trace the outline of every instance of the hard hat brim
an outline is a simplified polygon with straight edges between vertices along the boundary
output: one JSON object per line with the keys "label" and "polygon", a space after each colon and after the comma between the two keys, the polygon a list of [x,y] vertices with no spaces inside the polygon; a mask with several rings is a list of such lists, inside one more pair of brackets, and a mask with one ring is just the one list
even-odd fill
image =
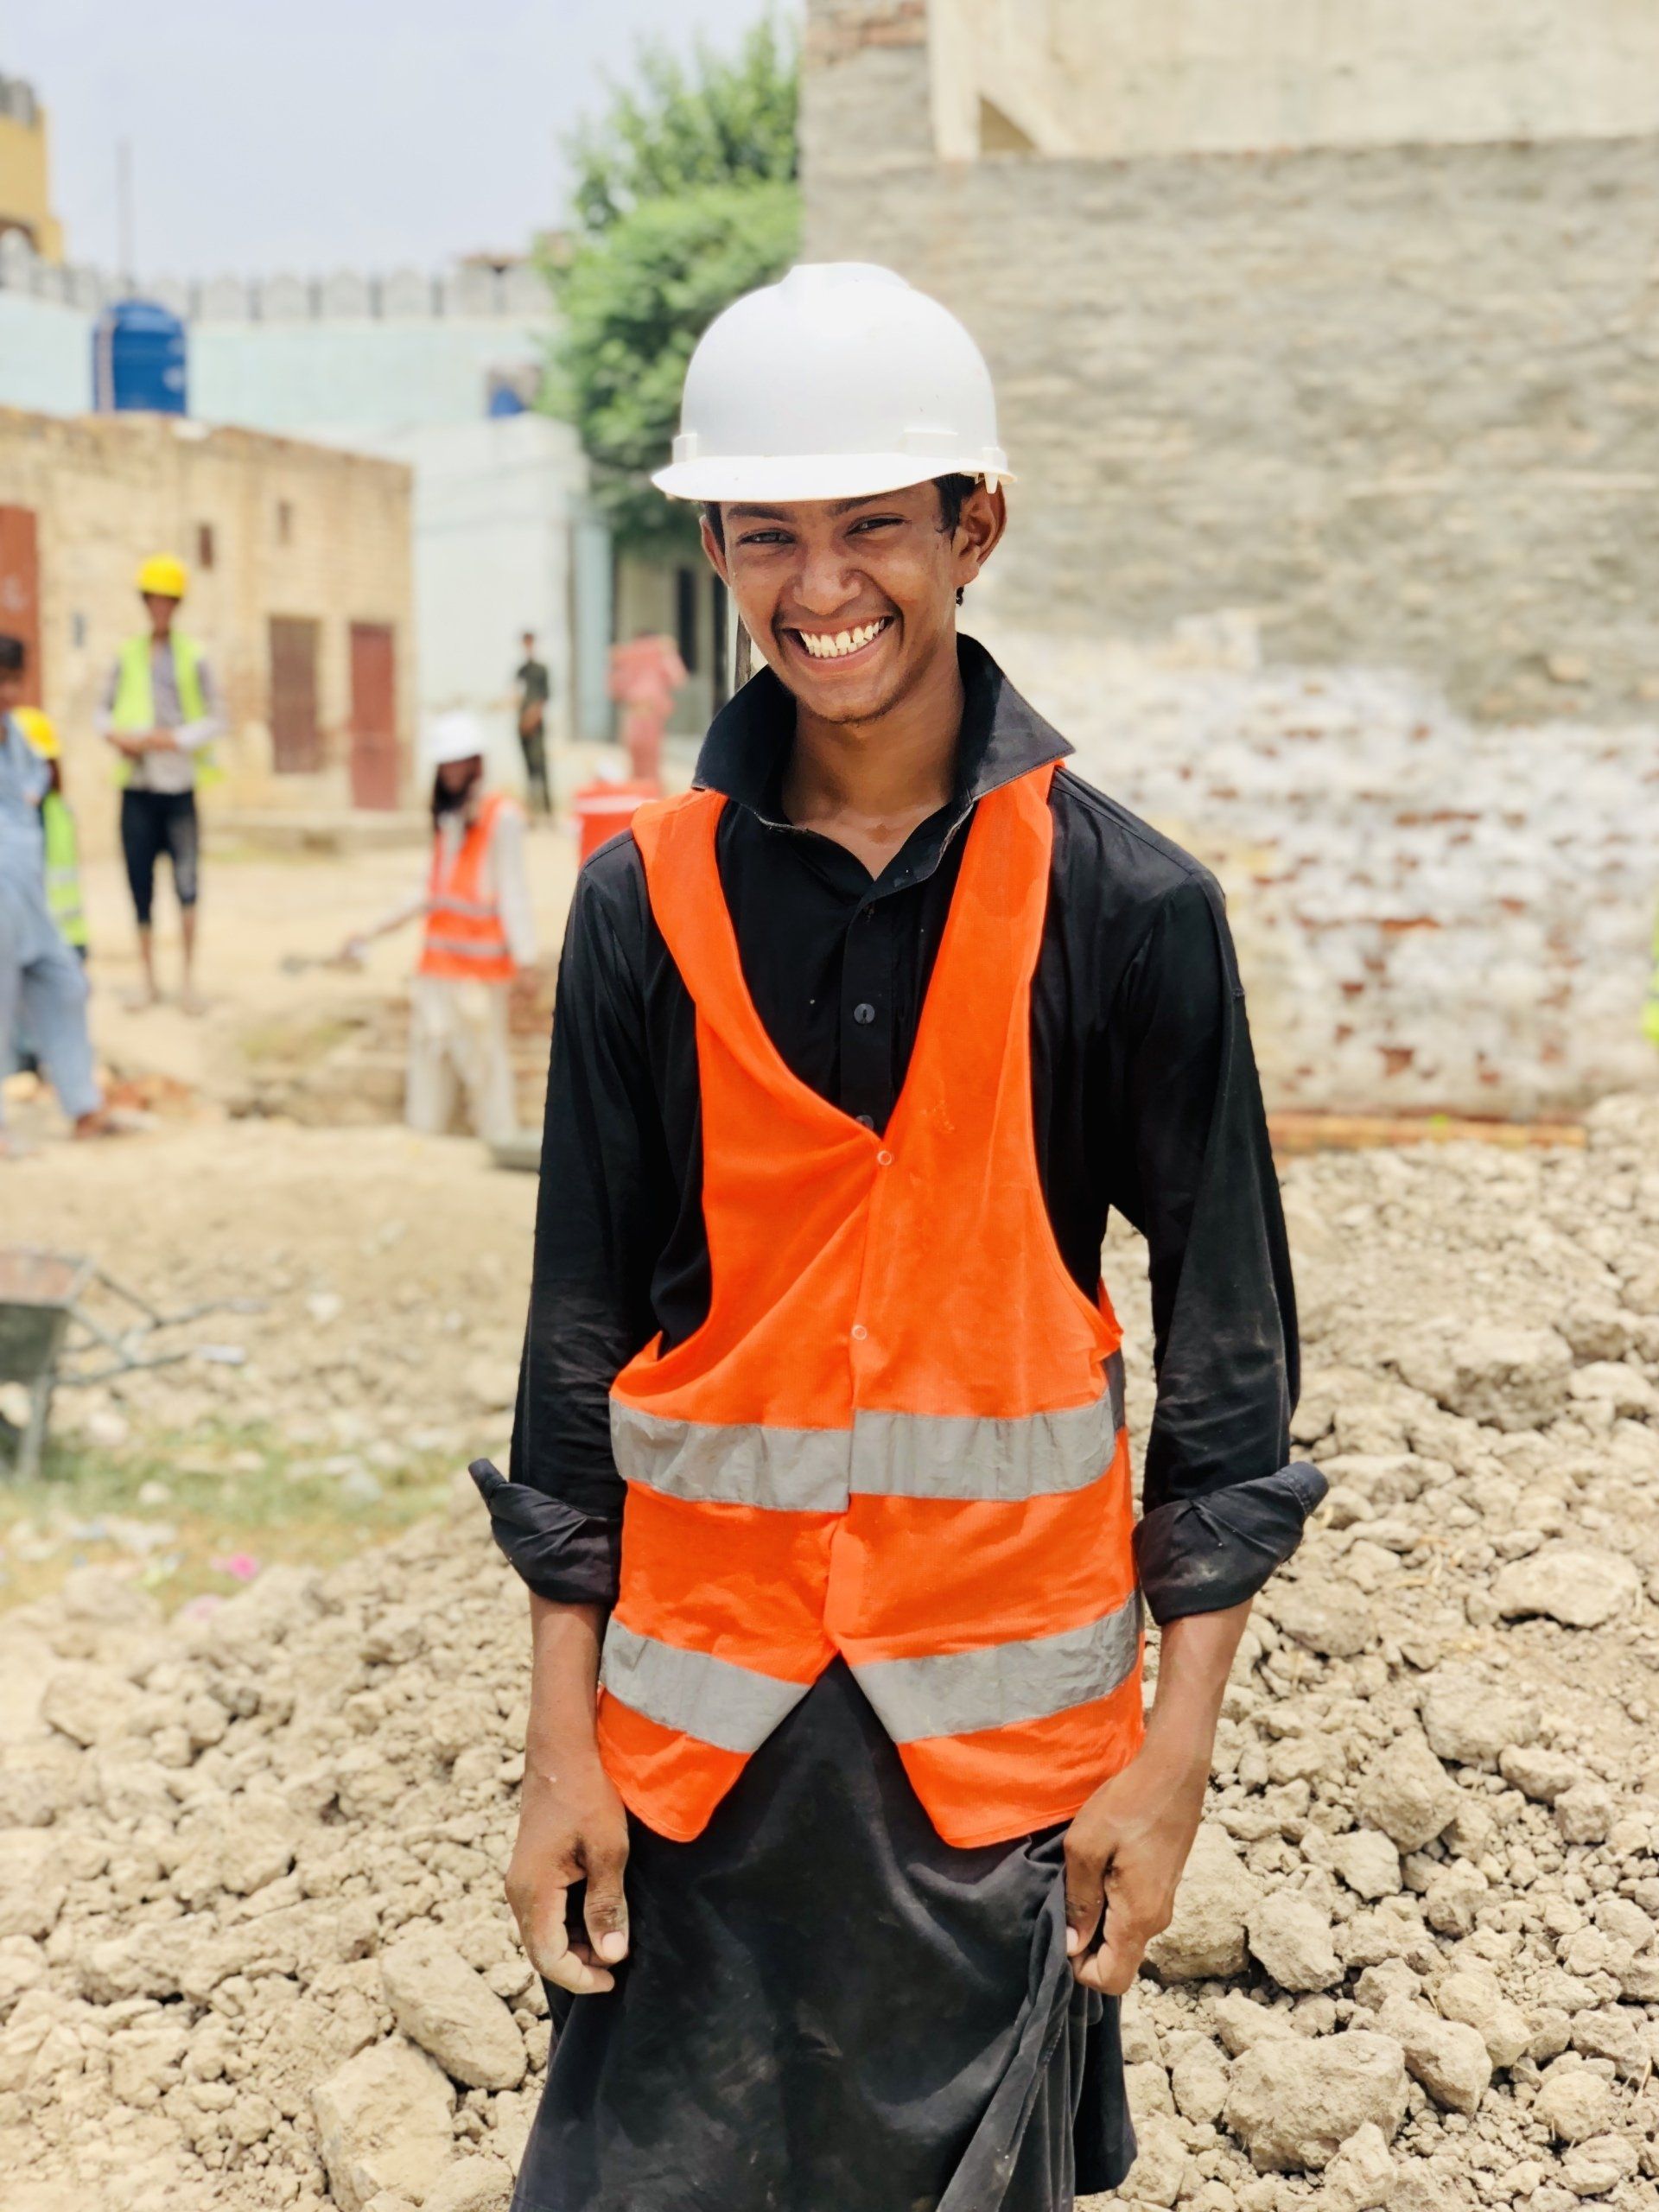
{"label": "hard hat brim", "polygon": [[956,474],[985,477],[999,484],[1016,480],[1006,466],[989,467],[983,454],[952,456],[887,453],[873,454],[710,457],[671,464],[652,475],[652,484],[671,498],[696,502],[814,502],[874,496]]}

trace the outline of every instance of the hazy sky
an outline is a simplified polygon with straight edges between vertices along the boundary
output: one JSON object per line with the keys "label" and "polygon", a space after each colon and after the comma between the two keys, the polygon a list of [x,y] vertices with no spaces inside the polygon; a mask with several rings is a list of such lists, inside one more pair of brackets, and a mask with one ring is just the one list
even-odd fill
{"label": "hazy sky", "polygon": [[561,131],[603,98],[606,75],[625,75],[641,40],[687,46],[699,32],[728,44],[763,12],[766,0],[8,0],[0,16],[0,72],[29,78],[51,115],[55,199],[72,257],[112,267],[118,255],[117,142],[132,143],[137,273],[148,276],[431,265],[472,248],[515,249],[562,212]]}

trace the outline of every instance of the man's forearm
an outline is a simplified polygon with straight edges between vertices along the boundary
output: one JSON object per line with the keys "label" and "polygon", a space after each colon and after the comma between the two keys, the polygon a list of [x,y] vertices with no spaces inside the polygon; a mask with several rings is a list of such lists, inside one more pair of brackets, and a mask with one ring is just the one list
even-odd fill
{"label": "man's forearm", "polygon": [[1227,1681],[1254,1601],[1248,1600],[1224,1611],[1182,1617],[1169,1623],[1162,1631],[1156,1694],[1147,1723],[1147,1750],[1157,1757],[1201,1766],[1207,1780],[1217,1726]]}
{"label": "man's forearm", "polygon": [[605,1615],[600,1605],[556,1603],[530,1592],[532,1654],[531,1686],[526,1758],[550,1781],[550,1765],[593,1751],[599,1662]]}

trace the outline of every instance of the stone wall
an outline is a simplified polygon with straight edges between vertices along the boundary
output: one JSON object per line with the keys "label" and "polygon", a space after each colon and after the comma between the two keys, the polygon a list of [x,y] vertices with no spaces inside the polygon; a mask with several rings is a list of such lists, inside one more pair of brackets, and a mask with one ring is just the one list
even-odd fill
{"label": "stone wall", "polygon": [[[414,690],[410,567],[410,475],[404,466],[288,440],[149,416],[56,417],[0,409],[0,505],[32,510],[37,526],[44,703],[64,735],[66,773],[89,849],[106,848],[113,833],[110,754],[93,730],[101,689],[119,641],[143,620],[133,575],[145,553],[175,550],[194,570],[185,623],[206,647],[224,695],[232,735],[218,751],[227,778],[211,795],[213,803],[293,806],[346,803],[350,738],[350,624],[391,623],[397,632],[399,729],[407,744]],[[324,766],[316,775],[274,772],[269,726],[270,616],[315,618],[319,626],[318,689]],[[213,565],[203,567],[198,536],[204,524],[213,531]]]}
{"label": "stone wall", "polygon": [[1230,607],[1254,610],[1270,658],[1400,666],[1446,686],[1458,704],[1486,717],[1640,715],[1659,690],[1659,143],[1654,137],[1106,161],[1001,155],[957,163],[935,158],[925,20],[900,0],[812,0],[803,112],[809,255],[886,260],[952,305],[985,346],[999,383],[1019,523],[990,593],[1001,619],[1085,633],[1160,635],[1176,620]]}

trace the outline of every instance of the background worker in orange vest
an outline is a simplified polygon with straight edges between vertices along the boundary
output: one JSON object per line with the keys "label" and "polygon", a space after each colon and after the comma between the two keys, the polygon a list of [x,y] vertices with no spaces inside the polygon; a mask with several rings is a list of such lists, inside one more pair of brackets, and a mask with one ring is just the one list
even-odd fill
{"label": "background worker in orange vest", "polygon": [[[955,619],[1007,520],[990,377],[962,325],[887,270],[808,266],[729,308],[693,355],[666,493],[703,503],[703,544],[766,664],[714,719],[689,794],[649,804],[582,871],[563,955],[543,1141],[539,1222],[510,1478],[475,1465],[499,1541],[531,1589],[533,1665],[524,1796],[507,1893],[562,2026],[517,2200],[543,2211],[1055,2212],[1122,2180],[1132,2159],[1116,2005],[1171,1906],[1203,1807],[1222,1694],[1254,1593],[1294,1548],[1324,1480],[1288,1457],[1297,1371],[1293,1291],[1271,1154],[1221,895],[1199,864],[1067,767],[1069,749]],[[1099,1272],[1111,1208],[1147,1237],[1160,1389],[1135,1524],[1116,1325]],[[1141,1606],[1162,1630],[1157,1699],[1142,1726]]]}
{"label": "background worker in orange vest", "polygon": [[366,931],[346,940],[342,957],[355,959],[369,939],[394,931],[419,916],[424,921],[422,950],[411,987],[405,1117],[410,1127],[437,1135],[452,1130],[462,1096],[474,1131],[488,1143],[507,1141],[517,1128],[510,1046],[510,1000],[531,987],[537,952],[524,857],[524,814],[513,799],[485,785],[484,736],[474,716],[459,710],[435,718],[423,750],[432,773],[433,845],[426,888]]}
{"label": "background worker in orange vest", "polygon": [[151,1006],[160,998],[154,961],[152,913],[156,868],[161,857],[168,859],[180,912],[182,949],[181,1006],[189,1014],[203,1010],[194,985],[200,855],[196,785],[209,760],[208,747],[222,728],[213,676],[200,645],[177,628],[175,619],[189,582],[183,563],[167,554],[145,559],[136,577],[148,620],[147,630],[124,640],[105,686],[99,728],[118,757],[121,841],[136,916],[143,982],[138,1003]]}

